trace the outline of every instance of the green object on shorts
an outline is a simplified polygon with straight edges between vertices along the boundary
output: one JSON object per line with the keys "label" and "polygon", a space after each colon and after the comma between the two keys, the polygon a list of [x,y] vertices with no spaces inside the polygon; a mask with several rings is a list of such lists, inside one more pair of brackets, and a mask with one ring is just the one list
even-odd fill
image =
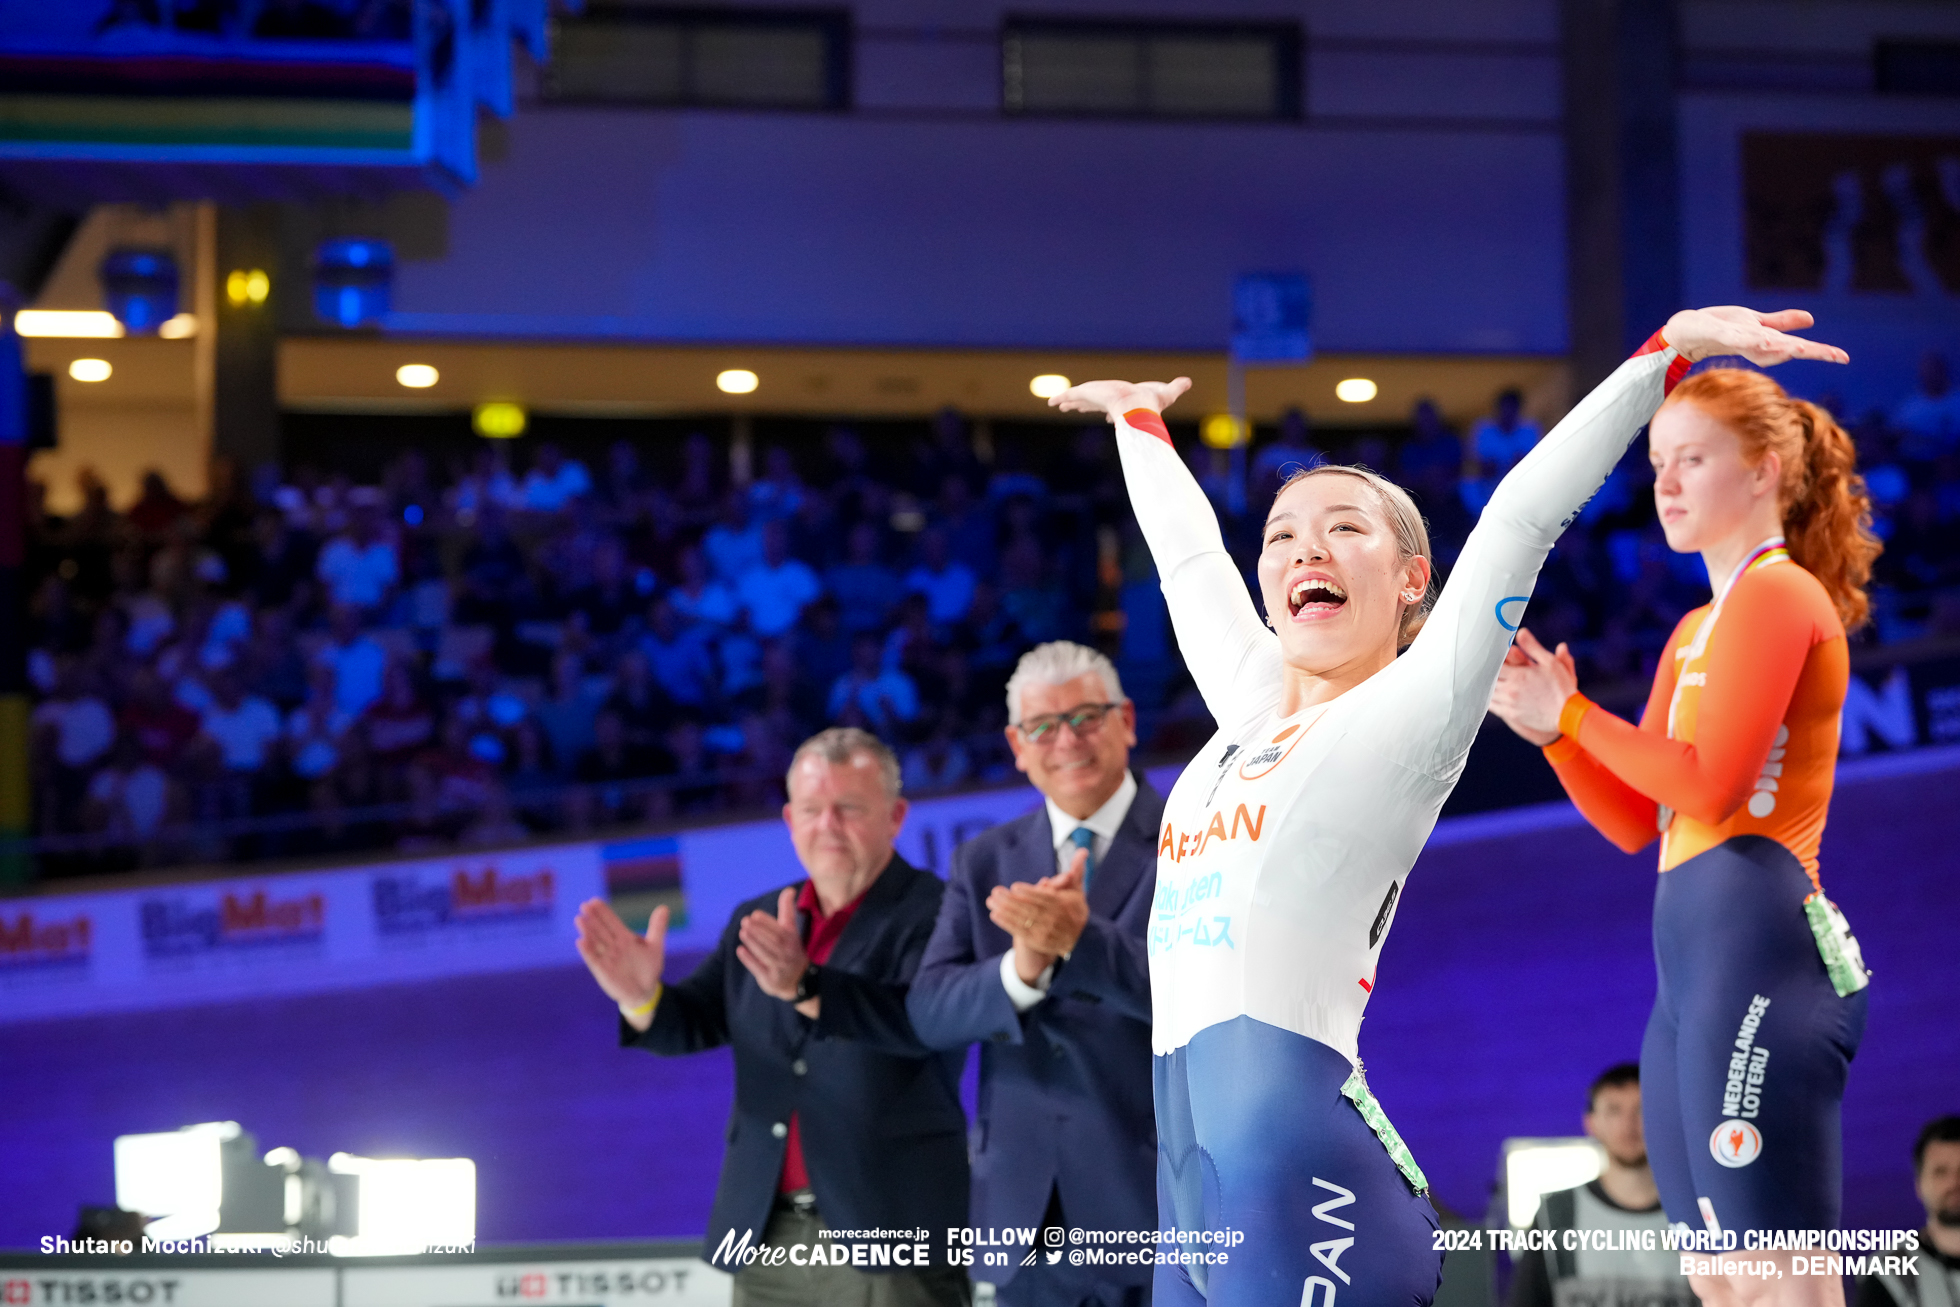
{"label": "green object on shorts", "polygon": [[1808,923],[1835,991],[1841,998],[1868,987],[1870,974],[1863,962],[1861,949],[1842,912],[1819,891],[1806,896],[1803,905]]}
{"label": "green object on shorts", "polygon": [[1426,1193],[1429,1187],[1426,1177],[1397,1131],[1367,1086],[1363,1071],[1357,1066],[1343,1086],[1340,1093],[1354,1104],[1364,1120],[1380,1141],[1402,1175],[1418,1194]]}

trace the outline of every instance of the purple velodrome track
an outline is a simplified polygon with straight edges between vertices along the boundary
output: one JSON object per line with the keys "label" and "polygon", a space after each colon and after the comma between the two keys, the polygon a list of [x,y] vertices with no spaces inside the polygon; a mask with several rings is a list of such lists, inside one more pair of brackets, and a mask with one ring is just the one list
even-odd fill
{"label": "purple velodrome track", "polygon": [[[0,1026],[0,1247],[23,1247],[71,1227],[77,1204],[112,1199],[111,1138],[204,1120],[239,1119],[265,1146],[290,1145],[305,1154],[471,1156],[479,1167],[479,1237],[492,1242],[687,1236],[703,1229],[715,1180],[730,1089],[730,1060],[720,1053],[675,1062],[617,1050],[611,1013],[577,965],[559,968],[308,997]],[[1623,857],[1588,830],[1543,809],[1451,823],[1422,858],[1400,911],[1361,1042],[1373,1086],[1449,1206],[1480,1218],[1504,1136],[1576,1133],[1586,1081],[1607,1063],[1634,1056],[1653,989],[1648,920],[1652,856]],[[1916,1127],[1934,1114],[1960,1110],[1960,1029],[1951,1018],[1953,922],[1960,919],[1954,811],[1960,756],[1857,763],[1842,778],[1824,853],[1826,883],[1853,920],[1875,973],[1869,1028],[1845,1104],[1847,1225],[1916,1227],[1908,1154]]]}

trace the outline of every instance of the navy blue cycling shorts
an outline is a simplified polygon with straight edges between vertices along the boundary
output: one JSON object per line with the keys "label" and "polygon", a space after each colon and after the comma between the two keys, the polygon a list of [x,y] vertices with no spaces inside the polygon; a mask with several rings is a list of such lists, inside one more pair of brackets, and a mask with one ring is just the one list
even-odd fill
{"label": "navy blue cycling shorts", "polygon": [[1233,1246],[1195,1241],[1174,1246],[1187,1252],[1224,1252],[1224,1264],[1158,1265],[1153,1286],[1155,1307],[1218,1303],[1239,1307],[1420,1307],[1431,1302],[1440,1282],[1442,1254],[1436,1250],[1437,1215],[1426,1197],[1415,1193],[1355,1106],[1340,1092],[1353,1070],[1346,1057],[1320,1042],[1245,1016],[1201,1030],[1186,1046],[1154,1059],[1160,1221],[1183,1232],[1236,1231],[1245,1237]]}
{"label": "navy blue cycling shorts", "polygon": [[1658,992],[1640,1054],[1643,1121],[1650,1162],[1668,1218],[1701,1229],[1825,1229],[1837,1226],[1841,1204],[1840,1109],[1847,1069],[1864,1031],[1867,993],[1835,994],[1801,904],[1814,887],[1795,856],[1774,840],[1747,834],[1733,838],[1660,874],[1653,916]]}

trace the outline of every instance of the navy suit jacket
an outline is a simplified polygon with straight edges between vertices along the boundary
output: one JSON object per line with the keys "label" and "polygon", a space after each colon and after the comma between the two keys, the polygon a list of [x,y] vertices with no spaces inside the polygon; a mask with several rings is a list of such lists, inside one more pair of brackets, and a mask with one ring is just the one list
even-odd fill
{"label": "navy suit jacket", "polygon": [[621,1043],[672,1056],[733,1044],[736,1097],[727,1128],[727,1145],[703,1254],[708,1258],[728,1232],[738,1244],[749,1230],[760,1243],[781,1177],[789,1115],[798,1113],[803,1156],[820,1213],[830,1229],[925,1228],[932,1232],[933,1265],[944,1264],[943,1229],[967,1224],[969,1169],[958,1085],[964,1057],[932,1050],[918,1039],[906,1013],[906,993],[930,937],[943,893],[940,879],[893,856],[846,925],[822,971],[820,1016],[814,1021],[797,1013],[791,1003],[764,994],[736,955],[739,921],[757,909],[774,914],[780,889],[738,905],[713,952],[686,978],[666,986],[644,1034],[621,1021]]}
{"label": "navy suit jacket", "polygon": [[[1157,1227],[1155,1122],[1153,1109],[1150,988],[1145,939],[1154,890],[1157,838],[1164,800],[1142,778],[1123,824],[1089,880],[1090,921],[1069,958],[1059,963],[1046,998],[1024,1013],[1017,1013],[1002,984],[1000,957],[1011,949],[1011,937],[992,923],[985,902],[995,885],[1035,881],[1055,873],[1057,862],[1046,806],[960,844],[935,930],[907,998],[913,1026],[927,1045],[956,1050],[978,1040],[981,1047],[978,1111],[973,1133],[973,1223],[991,1228],[1039,1226],[1053,1186],[1059,1186],[1063,1214],[1070,1225],[1098,1229],[1151,1229]],[[1149,1283],[1150,1269],[1111,1268],[1112,1281]],[[975,1269],[978,1277],[1006,1284],[1018,1266]]]}

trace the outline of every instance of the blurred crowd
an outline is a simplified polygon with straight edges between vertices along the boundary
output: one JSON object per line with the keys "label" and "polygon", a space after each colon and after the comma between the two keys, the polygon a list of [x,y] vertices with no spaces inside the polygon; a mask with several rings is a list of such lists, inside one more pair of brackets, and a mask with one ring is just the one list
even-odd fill
{"label": "blurred crowd", "polygon": [[[236,38],[358,40],[406,42],[414,37],[414,11],[410,0],[104,0],[94,29],[98,35],[120,28],[210,34]],[[430,18],[447,22],[447,7],[433,7]]]}
{"label": "blurred crowd", "polygon": [[[708,435],[563,449],[547,440],[481,441],[470,457],[440,469],[411,447],[365,484],[332,469],[298,467],[248,483],[218,465],[205,498],[187,503],[155,472],[120,512],[86,472],[78,512],[30,516],[29,572],[35,822],[42,875],[162,863],[376,849],[432,850],[774,806],[792,748],[825,724],[860,725],[894,745],[911,795],[1008,779],[1003,684],[1017,656],[1035,642],[1070,637],[1111,651],[1141,709],[1143,753],[1188,758],[1212,726],[1181,668],[1105,427],[986,427],[947,411],[906,438],[876,444],[850,427],[755,447]],[[1388,470],[1418,497],[1445,574],[1493,487],[1541,433],[1510,393],[1462,434],[1423,402],[1404,428],[1326,438],[1294,411],[1243,451],[1183,446],[1249,576],[1271,492],[1292,466],[1327,458]],[[1644,448],[1638,443],[1553,552],[1527,619],[1543,640],[1571,642],[1589,687],[1645,681],[1676,620],[1709,591],[1698,557],[1668,552],[1653,516]],[[1960,401],[1933,357],[1916,392],[1888,412],[1848,415],[1885,540],[1871,641],[1960,632]]]}
{"label": "blurred crowd", "polygon": [[825,724],[862,725],[895,744],[913,793],[1006,777],[1004,679],[1030,643],[1091,633],[1099,603],[1098,546],[1126,510],[1108,436],[1091,431],[1032,471],[1016,444],[983,464],[966,423],[949,412],[911,444],[874,460],[856,431],[833,428],[817,449],[764,448],[753,477],[735,478],[729,444],[698,433],[659,451],[618,440],[587,463],[541,441],[518,468],[511,442],[482,442],[473,459],[440,474],[420,452],[403,452],[374,485],[306,468],[249,488],[220,466],[203,501],[184,502],[153,472],[135,502],[116,512],[100,482],[83,475],[84,507],[66,519],[41,513],[32,527],[30,677],[40,698],[34,735],[35,804],[44,868],[384,846],[413,850],[774,804],[793,746]]}

